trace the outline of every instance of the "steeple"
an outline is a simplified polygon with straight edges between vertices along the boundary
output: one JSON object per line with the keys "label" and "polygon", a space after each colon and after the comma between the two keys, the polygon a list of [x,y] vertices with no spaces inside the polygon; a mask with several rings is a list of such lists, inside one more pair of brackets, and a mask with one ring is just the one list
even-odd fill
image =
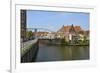
{"label": "steeple", "polygon": [[70,33],[75,32],[75,29],[73,24],[72,24],[69,30]]}

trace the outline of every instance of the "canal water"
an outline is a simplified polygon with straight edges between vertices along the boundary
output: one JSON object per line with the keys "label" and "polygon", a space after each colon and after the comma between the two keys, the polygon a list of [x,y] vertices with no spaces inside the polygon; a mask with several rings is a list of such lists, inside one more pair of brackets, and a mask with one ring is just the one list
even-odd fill
{"label": "canal water", "polygon": [[39,49],[37,55],[36,62],[40,62],[55,61],[62,61],[77,60],[88,60],[89,58],[89,46],[68,46],[56,45],[52,45],[48,44],[47,45],[48,41],[39,41]]}

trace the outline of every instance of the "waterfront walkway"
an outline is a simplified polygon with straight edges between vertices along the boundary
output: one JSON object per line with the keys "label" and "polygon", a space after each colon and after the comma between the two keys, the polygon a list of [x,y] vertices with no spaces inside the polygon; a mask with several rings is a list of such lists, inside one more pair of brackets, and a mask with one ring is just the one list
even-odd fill
{"label": "waterfront walkway", "polygon": [[26,42],[22,42],[21,45],[21,56],[28,51],[31,46],[35,44],[38,40],[39,39],[33,39],[35,40],[30,40]]}

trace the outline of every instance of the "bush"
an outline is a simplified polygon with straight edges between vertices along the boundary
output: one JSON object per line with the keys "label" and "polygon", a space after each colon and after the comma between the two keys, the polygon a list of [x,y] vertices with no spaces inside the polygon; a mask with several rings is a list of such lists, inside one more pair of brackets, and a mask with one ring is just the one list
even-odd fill
{"label": "bush", "polygon": [[64,39],[66,38],[62,38],[61,41],[61,45],[67,45],[69,43]]}

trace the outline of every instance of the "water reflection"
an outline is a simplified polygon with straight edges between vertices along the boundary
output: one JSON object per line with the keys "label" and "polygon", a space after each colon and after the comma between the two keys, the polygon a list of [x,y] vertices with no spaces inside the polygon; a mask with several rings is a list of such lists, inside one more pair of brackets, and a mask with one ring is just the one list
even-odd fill
{"label": "water reflection", "polygon": [[39,44],[39,49],[36,61],[38,62],[47,61],[56,61],[71,60],[82,60],[89,59],[89,46],[68,46],[54,45],[49,45],[42,43],[44,44]]}

